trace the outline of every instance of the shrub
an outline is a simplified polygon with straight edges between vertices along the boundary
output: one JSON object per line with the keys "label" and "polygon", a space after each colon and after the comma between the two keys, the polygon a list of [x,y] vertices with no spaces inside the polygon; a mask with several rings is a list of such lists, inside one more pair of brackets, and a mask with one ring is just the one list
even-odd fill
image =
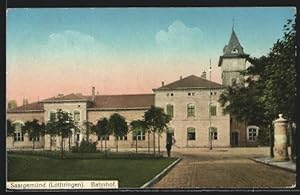
{"label": "shrub", "polygon": [[90,143],[89,141],[83,140],[80,144],[80,146],[76,146],[71,148],[71,151],[74,153],[90,153],[97,152],[97,147],[96,149],[97,142]]}

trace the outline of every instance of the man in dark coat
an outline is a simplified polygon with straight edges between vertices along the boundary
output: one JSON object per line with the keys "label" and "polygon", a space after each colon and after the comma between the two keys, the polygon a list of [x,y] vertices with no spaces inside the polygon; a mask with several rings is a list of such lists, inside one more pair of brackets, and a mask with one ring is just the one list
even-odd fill
{"label": "man in dark coat", "polygon": [[172,143],[170,142],[169,142],[166,144],[167,154],[169,158],[170,156],[172,145]]}

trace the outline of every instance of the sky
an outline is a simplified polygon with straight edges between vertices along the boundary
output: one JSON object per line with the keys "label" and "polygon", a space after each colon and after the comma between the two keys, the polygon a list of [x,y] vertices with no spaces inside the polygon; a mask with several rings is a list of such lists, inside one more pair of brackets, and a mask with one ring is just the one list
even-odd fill
{"label": "sky", "polygon": [[16,8],[7,10],[6,74],[7,80],[7,100],[15,100],[21,106],[23,98],[29,99],[29,103],[55,96],[59,94],[80,93],[90,96],[93,85],[100,94],[130,94],[153,93],[152,89],[160,87],[162,80],[166,84],[190,75],[200,76],[204,70],[208,72],[209,62],[211,58],[212,72],[211,80],[221,83],[221,69],[217,66],[219,58],[223,53],[224,46],[228,43],[233,27],[245,52],[254,57],[259,57],[268,53],[277,39],[283,37],[283,27],[287,20],[294,17],[295,8],[289,7],[207,8],[203,7],[185,8],[173,8],[168,8],[30,8]]}

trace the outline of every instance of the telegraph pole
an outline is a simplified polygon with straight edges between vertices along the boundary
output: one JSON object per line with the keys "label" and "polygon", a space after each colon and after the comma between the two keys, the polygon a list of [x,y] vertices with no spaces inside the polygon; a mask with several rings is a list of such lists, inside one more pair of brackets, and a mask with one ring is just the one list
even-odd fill
{"label": "telegraph pole", "polygon": [[212,150],[212,142],[211,127],[211,70],[212,72],[211,63],[211,58],[210,60],[209,75],[209,79],[210,83],[209,84],[209,149]]}

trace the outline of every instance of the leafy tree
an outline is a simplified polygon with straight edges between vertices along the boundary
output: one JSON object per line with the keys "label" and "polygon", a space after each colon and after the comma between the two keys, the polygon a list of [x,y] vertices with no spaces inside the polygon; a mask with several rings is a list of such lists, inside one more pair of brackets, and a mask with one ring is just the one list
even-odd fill
{"label": "leafy tree", "polygon": [[45,129],[45,133],[50,135],[50,150],[52,150],[53,144],[53,139],[57,134],[58,136],[57,126],[56,128],[57,124],[55,120],[57,119],[50,119],[46,124]]}
{"label": "leafy tree", "polygon": [[153,134],[153,152],[155,156],[155,134],[158,133],[158,151],[160,155],[160,144],[159,142],[162,131],[163,133],[167,128],[167,126],[169,122],[171,119],[171,117],[165,113],[163,109],[159,107],[151,106],[144,114],[144,118],[147,129],[149,129]]}
{"label": "leafy tree", "polygon": [[130,123],[131,129],[135,137],[136,145],[136,152],[137,154],[138,144],[138,140],[137,133],[139,132],[143,132],[141,133],[145,134],[147,128],[144,120],[134,120]]}
{"label": "leafy tree", "polygon": [[72,114],[64,111],[62,109],[58,109],[56,113],[56,119],[52,120],[50,120],[47,124],[47,132],[49,132],[53,134],[55,134],[61,137],[60,149],[61,151],[61,158],[65,157],[64,156],[64,139],[69,137],[72,132],[72,129],[76,129],[76,125],[72,117]]}
{"label": "leafy tree", "polygon": [[97,121],[97,124],[95,126],[94,131],[100,139],[101,145],[101,151],[102,149],[102,142],[104,137],[105,147],[105,152],[107,148],[107,138],[111,133],[109,129],[108,128],[108,122],[109,122],[107,118],[105,117]]}
{"label": "leafy tree", "polygon": [[[272,121],[277,118],[279,113],[281,113],[289,120],[291,124],[295,121],[296,115],[295,98],[296,100],[296,68],[295,55],[296,39],[295,20],[288,20],[287,24],[284,27],[284,37],[276,42],[268,55],[257,58],[250,58],[246,59],[254,66],[249,67],[244,74],[248,77],[245,82],[245,85],[234,85],[226,89],[224,93],[220,96],[219,101],[224,108],[224,112],[228,112],[238,120],[259,125],[262,131],[259,139],[265,143],[268,141],[262,137],[269,135],[270,150],[270,154],[273,158],[273,146],[274,144],[273,133],[274,135]],[[294,149],[294,144],[291,145]]]}
{"label": "leafy tree", "polygon": [[109,131],[113,133],[116,139],[116,150],[118,153],[118,141],[119,137],[127,135],[128,131],[128,126],[126,121],[125,118],[117,113],[115,113],[111,115],[109,119],[108,126]]}
{"label": "leafy tree", "polygon": [[7,136],[14,136],[15,128],[11,120],[7,119],[6,127],[7,129]]}
{"label": "leafy tree", "polygon": [[95,127],[93,123],[88,121],[84,121],[83,123],[83,127],[85,131],[86,137],[86,141],[89,141],[89,136],[91,132],[92,132]]}
{"label": "leafy tree", "polygon": [[45,134],[45,125],[43,122],[41,125],[37,119],[32,119],[34,120],[25,122],[24,128],[25,130],[28,134],[32,142],[32,148],[35,149],[35,141],[41,136]]}

